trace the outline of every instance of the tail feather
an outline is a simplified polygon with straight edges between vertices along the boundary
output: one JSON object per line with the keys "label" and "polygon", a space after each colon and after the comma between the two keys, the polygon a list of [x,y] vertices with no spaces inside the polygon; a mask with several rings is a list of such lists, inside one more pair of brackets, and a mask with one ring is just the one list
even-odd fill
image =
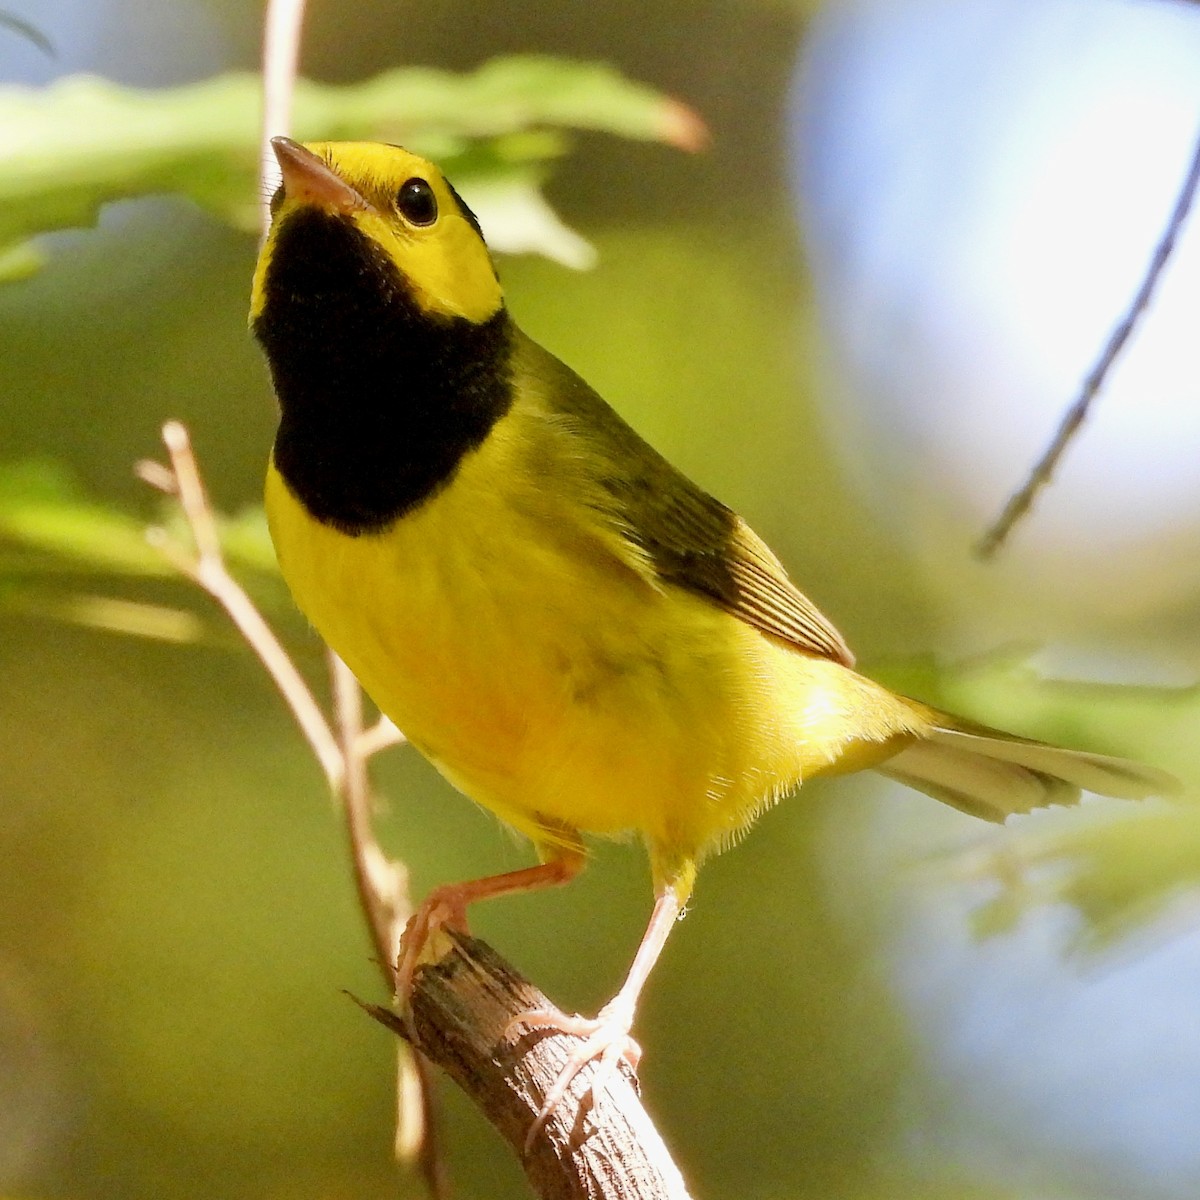
{"label": "tail feather", "polygon": [[1008,816],[1045,806],[1077,804],[1083,790],[1110,797],[1135,800],[1178,791],[1179,782],[1167,773],[1128,760],[1088,752],[1065,749],[964,722],[956,728],[957,719],[935,714],[945,724],[936,724],[922,740],[912,743],[878,769],[884,774],[971,815],[1002,823]]}

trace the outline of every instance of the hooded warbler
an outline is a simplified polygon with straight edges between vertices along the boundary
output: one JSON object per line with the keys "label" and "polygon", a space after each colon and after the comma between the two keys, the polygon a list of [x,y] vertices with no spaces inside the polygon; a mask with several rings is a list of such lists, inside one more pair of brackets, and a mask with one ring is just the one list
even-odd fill
{"label": "hooded warbler", "polygon": [[266,480],[266,508],[279,563],[297,603],[378,705],[452,784],[532,841],[540,865],[434,890],[408,926],[399,967],[403,993],[431,928],[444,924],[465,928],[465,906],[483,898],[566,883],[585,863],[582,834],[639,833],[650,856],[656,902],[626,982],[596,1019],[566,1022],[585,1038],[541,1110],[543,1121],[583,1063],[639,1057],[629,1034],[638,996],[693,886],[697,865],[744,833],[759,813],[811,777],[874,768],[969,814],[995,822],[1042,805],[1074,803],[1081,790],[1135,799],[1171,787],[1169,776],[1134,763],[1009,736],[896,694],[858,673],[841,634],[794,585],[773,553],[737,514],[698,488],[641,439],[581,378],[522,332],[510,316],[477,220],[436,166],[396,146],[366,143],[299,143],[273,140],[283,176],[253,282],[250,324],[268,359],[281,417]]}

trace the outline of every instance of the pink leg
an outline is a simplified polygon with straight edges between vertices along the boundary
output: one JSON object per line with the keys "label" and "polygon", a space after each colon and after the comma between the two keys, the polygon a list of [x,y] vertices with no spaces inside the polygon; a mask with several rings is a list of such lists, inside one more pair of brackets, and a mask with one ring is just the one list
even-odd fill
{"label": "pink leg", "polygon": [[442,926],[467,933],[466,908],[479,900],[562,885],[574,878],[582,869],[585,859],[582,851],[555,847],[549,860],[536,866],[474,880],[439,886],[430,892],[409,921],[402,936],[396,972],[396,995],[402,1009],[411,995],[413,978],[423,950],[431,934]]}
{"label": "pink leg", "polygon": [[592,1061],[599,1063],[589,1089],[594,1096],[622,1057],[636,1070],[642,1051],[630,1035],[639,996],[664,947],[670,932],[681,913],[683,900],[678,886],[667,886],[659,889],[649,923],[624,983],[612,1000],[601,1009],[596,1018],[567,1017],[558,1012],[536,1011],[518,1017],[509,1028],[522,1024],[534,1027],[553,1028],[582,1037],[583,1041],[573,1053],[545,1097],[544,1102],[526,1138],[527,1151],[563,1098],[575,1077]]}

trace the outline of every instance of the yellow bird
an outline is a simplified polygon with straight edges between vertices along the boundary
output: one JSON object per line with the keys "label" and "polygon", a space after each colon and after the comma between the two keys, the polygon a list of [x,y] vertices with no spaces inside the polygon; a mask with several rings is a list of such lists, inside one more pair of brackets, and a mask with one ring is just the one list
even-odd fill
{"label": "yellow bird", "polygon": [[1120,759],[1048,746],[976,725],[898,695],[858,673],[840,633],[794,585],[775,556],[738,515],[697,487],[650,447],[576,374],[520,331],[510,316],[477,220],[436,166],[396,146],[364,143],[299,143],[274,139],[283,177],[254,279],[250,324],[267,355],[281,415],[266,482],[266,508],[280,565],[297,603],[378,705],[452,784],[531,840],[540,865],[437,889],[424,901],[406,933],[399,970],[404,991],[430,929],[445,924],[465,928],[467,905],[483,898],[566,883],[586,861],[582,834],[639,833],[651,859],[655,900],[650,922],[624,984],[595,1020],[567,1020],[585,1041],[545,1101],[543,1121],[584,1063],[639,1057],[629,1035],[639,994],[693,888],[697,865],[744,834],[759,813],[812,777],[872,768],[975,816],[994,821],[1047,804],[1074,803],[1081,790],[1135,799],[1172,787],[1169,776]]}

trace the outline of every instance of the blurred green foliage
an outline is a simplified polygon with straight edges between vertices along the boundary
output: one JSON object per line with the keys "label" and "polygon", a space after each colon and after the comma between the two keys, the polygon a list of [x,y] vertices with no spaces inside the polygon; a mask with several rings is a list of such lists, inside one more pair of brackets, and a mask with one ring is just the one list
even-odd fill
{"label": "blurred green foliage", "polygon": [[[377,979],[322,780],[265,677],[205,598],[166,571],[142,530],[174,519],[129,467],[158,455],[157,430],[168,416],[187,420],[219,510],[230,559],[320,689],[320,652],[270,572],[257,496],[273,423],[266,378],[244,329],[254,239],[172,200],[106,210],[96,231],[52,235],[42,273],[0,292],[0,440],[9,463],[0,477],[0,848],[8,872],[0,910],[0,1056],[14,1068],[0,1074],[0,1188],[14,1194],[300,1200],[421,1193],[389,1164],[393,1051],[388,1036],[342,997],[341,988],[377,998]],[[1062,685],[1036,676],[1020,654],[947,668],[912,657],[939,645],[935,581],[919,576],[844,480],[817,408],[819,338],[783,182],[778,126],[804,4],[599,5],[588,11],[471,2],[432,9],[368,3],[353,24],[316,12],[306,60],[328,78],[376,76],[398,56],[472,66],[499,48],[591,53],[688,96],[717,132],[710,155],[692,158],[583,135],[547,191],[599,249],[599,269],[581,276],[534,257],[501,263],[514,314],[530,333],[572,364],[683,469],[745,514],[866,656],[907,655],[889,679],[996,725],[1149,759],[1196,779],[1193,692]],[[910,1143],[930,1074],[886,967],[908,880],[863,874],[865,833],[879,793],[864,781],[818,784],[766,816],[745,844],[704,869],[694,906],[653,979],[639,1023],[647,1097],[698,1196],[872,1200],[1017,1200],[1034,1192]],[[124,114],[143,102],[97,81],[77,85],[95,106],[59,126],[61,159],[0,186],[3,241],[92,217],[102,200],[167,189],[249,222],[258,112],[247,76],[192,88],[153,138]],[[563,145],[556,127],[587,124],[570,97],[611,89],[605,128],[652,133],[659,101],[586,67],[552,104],[540,85],[503,127],[470,125],[491,69],[458,85],[436,75],[390,76],[339,92],[311,85],[296,112],[299,136],[401,136],[484,174],[538,182]],[[992,931],[1036,917],[1036,904],[1065,898],[1101,930],[1120,931],[1191,881],[1197,837],[1191,808],[1125,810],[1121,820],[1023,826],[1014,851],[1028,872],[996,873],[990,909],[969,889],[948,889],[947,905]],[[629,847],[600,845],[585,877],[564,892],[483,907],[474,926],[565,1006],[594,1011],[621,977],[648,913],[644,858]],[[409,751],[379,761],[383,835],[412,867],[414,889],[525,864],[528,854]],[[447,1096],[446,1139],[461,1196],[523,1196],[519,1169],[458,1097]],[[213,0],[211,12],[250,47],[258,10]],[[390,106],[408,87],[458,99],[401,120]],[[848,920],[831,879],[876,920]],[[965,817],[938,814],[964,840],[980,833]],[[1067,1178],[1053,1194],[1084,1199]]]}
{"label": "blurred green foliage", "polygon": [[[3,548],[10,553],[21,548],[44,553],[21,564],[26,569],[61,567],[62,562],[123,574],[163,576],[171,572],[161,556],[148,545],[142,521],[86,498],[63,465],[49,460],[30,460],[20,463],[0,465],[0,531],[5,537]],[[11,573],[17,564],[11,561],[4,564]]]}
{"label": "blurred green foliage", "polygon": [[[252,230],[258,223],[257,181],[260,140],[258,75],[234,73],[175,89],[130,89],[98,77],[70,76],[45,89],[0,87],[0,126],[20,133],[0,151],[0,280],[22,278],[41,264],[41,255],[28,239],[38,233],[91,223],[104,203],[155,193],[181,194],[234,224]],[[402,142],[418,152],[435,157],[467,187],[517,177],[528,184],[531,169],[565,152],[564,129],[588,129],[697,147],[704,129],[684,107],[602,65],[528,56],[492,61],[467,76],[429,69],[394,69],[357,85],[336,86],[297,81],[292,128],[298,140],[361,139]]]}

